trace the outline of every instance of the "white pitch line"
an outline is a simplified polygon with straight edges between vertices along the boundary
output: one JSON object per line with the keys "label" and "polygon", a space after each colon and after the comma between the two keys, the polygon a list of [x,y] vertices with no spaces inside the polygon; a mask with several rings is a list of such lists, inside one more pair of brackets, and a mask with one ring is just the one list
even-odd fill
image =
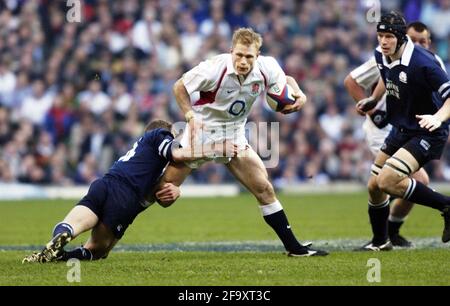
{"label": "white pitch line", "polygon": [[[131,252],[135,251],[144,252],[283,252],[284,248],[279,241],[214,241],[210,242],[185,242],[169,243],[147,244],[118,244],[112,251],[125,252]],[[333,240],[312,240],[313,247],[330,251],[351,251],[369,241],[365,239],[335,239]],[[450,249],[450,243],[444,245],[439,238],[416,238],[411,240],[415,246],[411,249]],[[35,251],[43,249],[43,245],[0,245],[0,252],[5,251]]]}

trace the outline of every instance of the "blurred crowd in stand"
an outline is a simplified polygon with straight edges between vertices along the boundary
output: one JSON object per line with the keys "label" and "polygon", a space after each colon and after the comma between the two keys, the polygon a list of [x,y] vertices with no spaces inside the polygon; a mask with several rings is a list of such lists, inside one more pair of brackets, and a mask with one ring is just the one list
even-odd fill
{"label": "blurred crowd in stand", "polygon": [[[186,71],[205,59],[220,53],[229,52],[232,32],[239,27],[251,27],[263,35],[262,54],[274,56],[286,72],[295,78],[308,96],[308,102],[300,112],[286,116],[272,111],[266,104],[263,96],[254,106],[248,121],[259,123],[279,123],[279,140],[271,139],[270,151],[280,157],[277,166],[267,169],[276,187],[298,182],[366,181],[372,157],[365,144],[361,126],[364,118],[355,113],[354,103],[343,88],[343,80],[348,72],[370,58],[376,45],[375,23],[366,21],[369,0],[303,0],[229,0],[163,0],[157,1],[121,0],[116,1],[96,0],[82,0],[81,22],[69,22],[67,1],[33,0],[8,0],[0,3],[0,182],[17,182],[59,185],[88,184],[107,171],[112,162],[125,153],[140,134],[146,122],[153,118],[161,118],[175,122],[184,121],[172,94],[172,85]],[[432,31],[432,50],[440,55],[450,71],[450,0],[434,1],[381,1],[382,10],[396,9],[404,12],[407,21],[422,20]],[[233,180],[223,166],[209,163],[193,173],[189,181],[201,183],[219,183]],[[441,160],[427,165],[433,181],[450,180],[450,147]],[[263,153],[269,131],[260,130],[250,140],[253,147]]]}

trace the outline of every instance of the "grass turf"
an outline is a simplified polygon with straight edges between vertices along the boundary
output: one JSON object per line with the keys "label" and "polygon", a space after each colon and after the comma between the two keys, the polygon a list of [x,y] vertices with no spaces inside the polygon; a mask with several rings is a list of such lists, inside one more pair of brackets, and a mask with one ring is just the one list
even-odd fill
{"label": "grass turf", "polygon": [[[333,252],[330,256],[323,258],[287,258],[281,254],[281,243],[279,252],[112,252],[108,259],[96,262],[83,262],[81,266],[81,285],[367,285],[371,284],[392,285],[450,285],[449,247],[441,249],[401,250],[384,253]],[[124,245],[187,242],[244,241],[277,240],[276,236],[261,217],[255,202],[249,194],[233,198],[193,199],[182,199],[167,210],[154,205],[138,217],[128,230],[120,243]],[[326,240],[358,238],[370,238],[370,227],[368,220],[365,194],[323,195],[279,196],[294,231],[301,240]],[[42,245],[48,240],[54,224],[61,220],[73,205],[73,201],[24,201],[24,202],[0,202],[0,246]],[[0,285],[69,285],[65,277],[70,268],[63,263],[42,265],[23,265],[19,262],[28,251],[0,251]],[[443,221],[436,211],[416,206],[401,232],[408,237],[440,237]],[[381,263],[381,283],[369,283],[366,278],[368,269],[366,261],[370,258],[378,258]],[[74,245],[83,243],[87,236],[76,238]]]}

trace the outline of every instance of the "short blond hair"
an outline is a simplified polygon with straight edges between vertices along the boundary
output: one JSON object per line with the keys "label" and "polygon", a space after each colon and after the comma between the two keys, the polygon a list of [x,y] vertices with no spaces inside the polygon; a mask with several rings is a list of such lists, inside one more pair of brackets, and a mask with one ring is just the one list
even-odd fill
{"label": "short blond hair", "polygon": [[258,51],[261,48],[263,40],[261,35],[253,30],[252,28],[238,28],[234,33],[232,39],[232,47],[236,46],[236,44],[240,43],[247,46],[253,45],[254,43]]}

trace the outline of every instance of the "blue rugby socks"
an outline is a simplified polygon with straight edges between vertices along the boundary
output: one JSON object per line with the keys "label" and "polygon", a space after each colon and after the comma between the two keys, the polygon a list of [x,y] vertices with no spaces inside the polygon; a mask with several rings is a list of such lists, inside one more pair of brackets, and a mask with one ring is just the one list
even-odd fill
{"label": "blue rugby socks", "polygon": [[378,205],[375,205],[369,201],[368,204],[368,212],[373,234],[373,238],[372,243],[375,245],[379,245],[383,244],[387,241],[388,237],[388,219],[390,211],[389,204],[391,199],[387,198],[384,202]]}
{"label": "blue rugby socks", "polygon": [[421,205],[426,206],[442,211],[446,206],[450,206],[450,197],[444,195],[436,192],[422,183],[415,180],[416,179],[409,178],[409,184],[404,196],[404,199]]}
{"label": "blue rugby socks", "polygon": [[64,232],[68,232],[72,238],[74,234],[74,231],[71,225],[67,223],[63,222],[59,222],[61,223],[56,224],[53,230],[52,237],[54,237],[59,234]]}
{"label": "blue rugby socks", "polygon": [[67,251],[63,253],[61,258],[59,260],[66,261],[73,258],[75,259],[82,260],[86,260],[88,261],[93,260],[93,255],[90,250],[83,247],[79,247],[71,251]]}
{"label": "blue rugby socks", "polygon": [[406,217],[402,218],[395,217],[391,215],[389,215],[388,220],[388,233],[390,237],[394,236],[399,234],[400,228],[403,224]]}

